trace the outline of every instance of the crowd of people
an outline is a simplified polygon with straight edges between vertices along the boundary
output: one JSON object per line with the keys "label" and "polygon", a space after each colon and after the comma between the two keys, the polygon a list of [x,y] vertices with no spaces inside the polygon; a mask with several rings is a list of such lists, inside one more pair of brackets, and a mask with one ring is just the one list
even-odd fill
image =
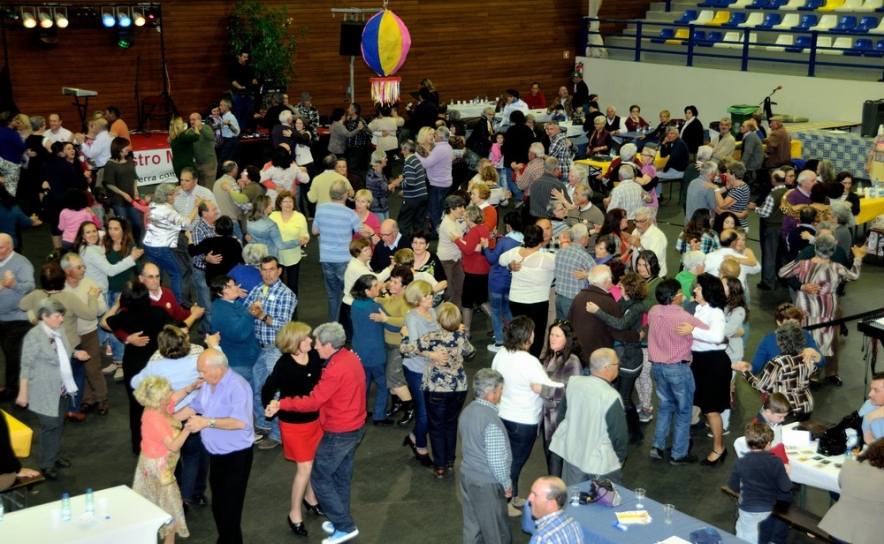
{"label": "crowd of people", "polygon": [[[834,173],[829,160],[792,164],[788,134],[778,118],[770,119],[765,149],[752,146],[761,128],[753,118],[741,124],[742,161],[731,158],[735,143],[727,118],[707,146],[695,106],[686,106],[682,123],[661,112],[659,128],[625,144],[621,133],[647,126],[635,104],[623,126],[613,106],[603,113],[578,72],[549,108],[585,123],[590,144],[586,151],[565,136],[554,116],[540,131],[527,106],[548,107],[537,83],[523,101],[517,89],[507,89],[496,124],[493,107],[471,126],[447,113],[432,82],[425,79],[406,121],[395,107],[380,106],[369,121],[358,104],[331,112],[329,155],[313,158],[319,118],[306,91],[296,107],[281,99],[263,115],[273,152],[264,166],[236,163],[242,95],[222,99],[209,117],[173,118],[169,136],[178,184],[161,183],[147,199],[140,194],[128,130],[114,106],[91,118],[86,135],[67,132],[58,115],[20,119],[0,128],[0,144],[21,140],[13,155],[2,149],[0,232],[0,330],[7,371],[0,396],[36,413],[40,428],[39,470],[51,480],[72,463],[59,455],[63,423],[110,412],[104,373],[125,383],[132,451],[140,456],[134,487],[175,518],[160,531],[167,543],[188,535],[185,513],[210,497],[221,542],[242,542],[240,520],[254,450],[280,448],[296,466],[287,523],[296,535],[309,535],[303,511],[326,517],[327,544],[342,543],[358,535],[349,500],[355,452],[367,425],[409,429],[402,443],[439,479],[454,473],[460,439],[465,542],[509,541],[508,516],[520,516],[527,497],[539,534],[577,534],[562,512],[565,486],[600,477],[620,483],[630,445],[642,444],[646,425],[657,417],[649,457],[676,465],[720,465],[726,458],[736,371],[760,392],[784,395],[795,419],[811,417],[814,387],[843,384],[838,374],[840,328],[826,323],[843,314],[839,301],[847,282],[859,279],[865,248],[854,246],[852,175]],[[756,346],[748,345],[750,276],[761,273],[757,288],[790,300],[777,310],[775,328]],[[314,329],[297,318],[302,299],[322,301],[298,290],[303,259],[318,260],[326,290],[328,320]],[[664,184],[675,180],[684,186],[685,230],[671,241],[655,223]],[[20,228],[48,222],[55,251],[34,282],[34,265],[22,255]],[[476,312],[485,313],[491,322],[490,367],[472,376],[473,402],[466,403],[471,380],[464,368],[485,333]],[[520,494],[520,474],[540,434],[548,473]],[[609,170],[588,173],[574,158],[618,149],[619,157]],[[689,430],[704,415],[713,442],[706,456],[693,453]],[[759,216],[761,256],[746,247],[750,212]],[[884,414],[870,407],[866,441],[876,447]],[[754,428],[746,434],[753,451],[766,448],[767,432]],[[764,516],[745,516],[739,522],[746,535]],[[189,343],[198,331],[208,348]],[[668,161],[658,173],[653,163],[658,156]]]}

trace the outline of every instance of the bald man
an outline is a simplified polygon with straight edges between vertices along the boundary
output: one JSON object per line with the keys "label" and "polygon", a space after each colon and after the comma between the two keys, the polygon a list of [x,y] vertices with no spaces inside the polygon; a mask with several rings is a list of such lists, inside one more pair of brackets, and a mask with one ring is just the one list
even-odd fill
{"label": "bald man", "polygon": [[532,516],[535,520],[536,528],[529,544],[563,543],[576,544],[583,544],[584,540],[582,530],[578,522],[564,513],[564,508],[567,497],[567,488],[565,482],[560,478],[553,476],[544,476],[537,479],[531,487],[531,491],[528,497]]}
{"label": "bald man", "polygon": [[375,246],[370,265],[373,270],[382,270],[390,265],[393,254],[400,249],[411,248],[411,237],[401,233],[397,221],[393,219],[386,219],[381,223],[379,231],[380,242]]}
{"label": "bald man", "polygon": [[201,115],[195,112],[191,114],[189,118],[190,128],[188,131],[199,135],[199,140],[193,144],[194,157],[194,161],[199,174],[199,184],[213,191],[218,169],[218,162],[215,150],[214,130],[208,125],[204,124]]}

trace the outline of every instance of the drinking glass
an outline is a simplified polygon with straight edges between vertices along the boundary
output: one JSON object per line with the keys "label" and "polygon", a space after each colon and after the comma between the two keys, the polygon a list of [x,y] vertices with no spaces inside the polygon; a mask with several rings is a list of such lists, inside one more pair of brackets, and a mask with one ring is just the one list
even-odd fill
{"label": "drinking glass", "polygon": [[646,490],[642,488],[635,488],[634,492],[636,500],[636,508],[643,508],[644,504],[642,502],[646,494]]}
{"label": "drinking glass", "polygon": [[663,504],[664,524],[672,524],[672,519],[673,513],[675,508],[673,504]]}
{"label": "drinking glass", "polygon": [[578,506],[580,497],[580,489],[575,486],[569,489],[570,504],[573,506]]}

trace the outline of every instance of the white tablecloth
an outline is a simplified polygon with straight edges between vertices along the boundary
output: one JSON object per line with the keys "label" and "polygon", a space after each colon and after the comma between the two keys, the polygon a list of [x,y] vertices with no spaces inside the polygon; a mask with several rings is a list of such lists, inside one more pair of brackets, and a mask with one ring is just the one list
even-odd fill
{"label": "white tablecloth", "polygon": [[456,100],[454,104],[448,104],[448,111],[458,111],[462,118],[471,118],[480,117],[483,110],[487,107],[495,108],[496,104],[495,102],[486,102],[458,104]]}
{"label": "white tablecloth", "polygon": [[108,518],[95,521],[91,526],[80,526],[78,519],[85,511],[85,495],[71,497],[72,521],[53,524],[52,509],[60,509],[60,500],[50,503],[7,514],[0,526],[0,543],[36,543],[129,544],[156,544],[158,528],[172,519],[167,513],[125,485],[93,492],[98,514],[99,498],[108,498]]}

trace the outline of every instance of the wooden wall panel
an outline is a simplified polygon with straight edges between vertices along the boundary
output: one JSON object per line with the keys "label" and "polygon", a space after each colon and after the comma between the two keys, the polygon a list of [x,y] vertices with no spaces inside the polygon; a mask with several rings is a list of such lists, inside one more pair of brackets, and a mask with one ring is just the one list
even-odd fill
{"label": "wooden wall panel", "polygon": [[[389,5],[411,30],[412,49],[400,73],[403,93],[416,89],[421,79],[428,76],[437,86],[444,101],[498,95],[511,86],[526,91],[532,81],[538,80],[548,95],[566,82],[579,50],[581,21],[588,3],[574,0],[487,0],[480,2],[469,0],[392,0]],[[136,66],[140,98],[158,94],[162,89],[160,36],[155,28],[136,28],[136,43],[129,51],[116,47],[111,30],[100,28],[59,30],[59,46],[50,52],[36,48],[31,41],[33,32],[16,26],[6,30],[15,101],[21,110],[32,115],[60,111],[72,129],[77,115],[68,98],[59,93],[62,85],[98,90],[99,96],[90,103],[90,110],[117,104],[132,128],[135,124],[137,107],[134,97]],[[227,72],[232,59],[226,39],[226,27],[234,2],[221,0],[180,1],[160,1],[163,11],[163,34],[172,96],[181,112],[202,111],[227,87]],[[288,92],[294,102],[302,90],[310,91],[322,115],[345,103],[349,76],[349,58],[337,55],[341,16],[332,17],[330,7],[379,7],[380,1],[344,0],[316,2],[268,0],[262,3],[271,7],[288,6],[294,21],[291,32],[307,29],[294,60],[297,75]],[[649,0],[608,0],[603,6],[602,17],[624,17],[645,14]],[[371,102],[368,79],[374,75],[359,56],[355,61],[356,100],[366,106]],[[97,5],[89,1],[69,0],[70,4]]]}

